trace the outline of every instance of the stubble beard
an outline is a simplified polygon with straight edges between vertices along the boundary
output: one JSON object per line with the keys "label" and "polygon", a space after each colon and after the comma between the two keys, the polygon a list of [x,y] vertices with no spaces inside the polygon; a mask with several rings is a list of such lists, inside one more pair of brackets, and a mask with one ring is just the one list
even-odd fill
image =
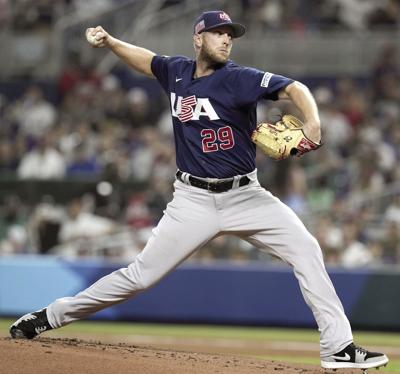
{"label": "stubble beard", "polygon": [[217,68],[222,66],[225,65],[229,58],[229,55],[225,57],[219,55],[214,51],[205,43],[204,43],[200,51],[200,53],[199,57],[204,61],[211,67]]}

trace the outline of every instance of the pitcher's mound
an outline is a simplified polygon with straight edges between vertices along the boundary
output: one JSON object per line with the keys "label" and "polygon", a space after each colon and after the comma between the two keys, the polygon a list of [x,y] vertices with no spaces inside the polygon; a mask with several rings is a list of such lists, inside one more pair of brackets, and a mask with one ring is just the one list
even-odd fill
{"label": "pitcher's mound", "polygon": [[[160,374],[211,374],[215,373],[226,374],[272,374],[304,374],[325,373],[319,366],[292,364],[229,355],[196,353],[140,347],[124,344],[107,344],[99,342],[67,339],[39,338],[31,341],[2,338],[0,342],[1,372],[9,374],[68,374],[72,373],[93,374],[117,373]],[[360,371],[347,370],[346,374],[360,374]]]}

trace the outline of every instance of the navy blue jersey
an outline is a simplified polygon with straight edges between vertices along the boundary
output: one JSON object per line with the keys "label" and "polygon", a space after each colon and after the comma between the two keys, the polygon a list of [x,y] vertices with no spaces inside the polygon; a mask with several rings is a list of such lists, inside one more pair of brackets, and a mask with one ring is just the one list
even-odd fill
{"label": "navy blue jersey", "polygon": [[199,177],[220,178],[226,178],[249,173],[255,169],[256,146],[251,140],[251,135],[256,126],[256,109],[257,101],[261,99],[278,100],[278,91],[294,81],[285,77],[238,65],[230,61],[210,75],[195,79],[193,77],[196,65],[195,61],[183,56],[172,57],[154,56],[151,65],[152,71],[170,98],[175,140],[177,166],[182,171]]}

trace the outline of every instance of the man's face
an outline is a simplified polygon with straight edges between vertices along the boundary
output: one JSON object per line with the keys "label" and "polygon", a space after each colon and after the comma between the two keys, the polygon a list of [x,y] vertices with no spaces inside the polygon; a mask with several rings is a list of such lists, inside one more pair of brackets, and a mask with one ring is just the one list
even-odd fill
{"label": "man's face", "polygon": [[228,26],[221,26],[208,31],[203,32],[200,36],[202,41],[199,53],[199,58],[207,60],[213,63],[221,64],[225,64],[229,58],[231,52],[232,46],[232,29]]}

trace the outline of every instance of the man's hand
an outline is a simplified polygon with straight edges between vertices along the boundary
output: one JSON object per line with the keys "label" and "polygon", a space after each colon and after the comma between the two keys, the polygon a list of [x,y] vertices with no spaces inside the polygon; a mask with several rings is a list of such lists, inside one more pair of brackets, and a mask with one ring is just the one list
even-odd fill
{"label": "man's hand", "polygon": [[109,41],[111,37],[101,26],[98,26],[94,28],[88,28],[85,33],[87,41],[95,48],[99,48],[107,46]]}
{"label": "man's hand", "polygon": [[117,56],[135,70],[150,77],[154,77],[151,67],[151,61],[156,54],[144,48],[127,43],[112,36],[104,30],[102,26],[98,26],[93,28],[88,28],[85,33],[86,38],[91,45],[96,48],[107,47]]}

